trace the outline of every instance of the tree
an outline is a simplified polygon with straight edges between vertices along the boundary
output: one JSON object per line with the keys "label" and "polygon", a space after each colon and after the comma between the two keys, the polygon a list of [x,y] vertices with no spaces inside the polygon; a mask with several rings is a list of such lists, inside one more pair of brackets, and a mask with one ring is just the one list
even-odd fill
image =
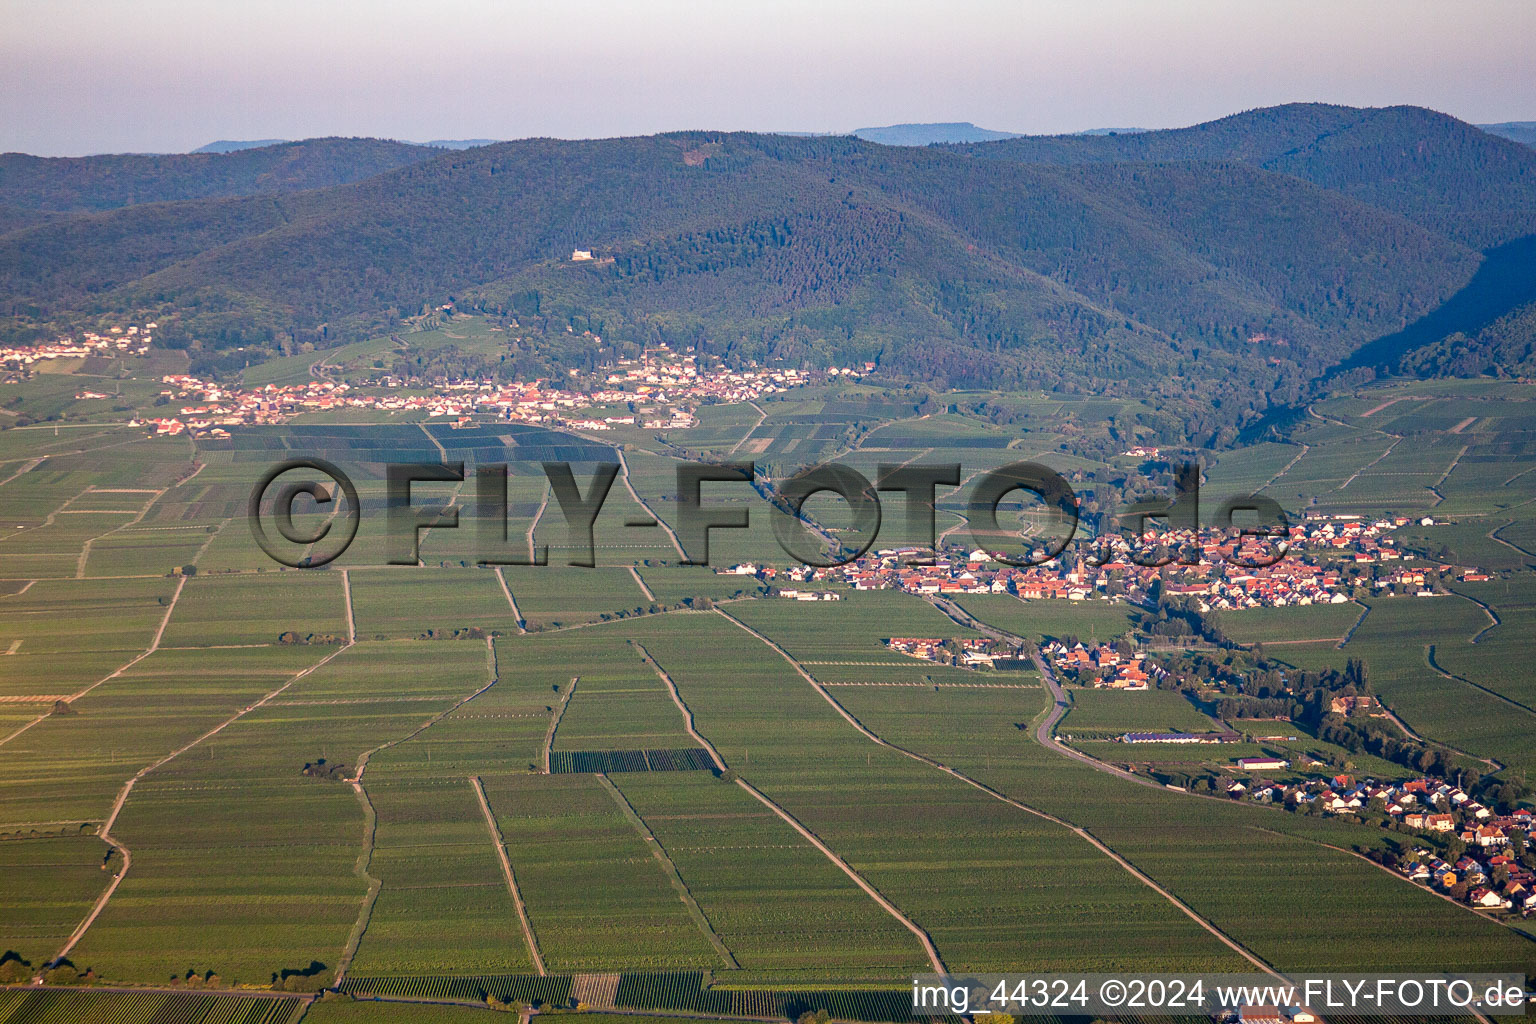
{"label": "tree", "polygon": [[7,950],[0,958],[0,984],[17,984],[26,982],[31,977],[30,962],[25,960],[15,950]]}

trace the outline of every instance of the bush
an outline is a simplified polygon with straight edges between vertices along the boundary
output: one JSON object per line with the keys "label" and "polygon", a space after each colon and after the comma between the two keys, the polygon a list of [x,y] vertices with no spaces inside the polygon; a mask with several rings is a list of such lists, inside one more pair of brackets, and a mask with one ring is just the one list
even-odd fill
{"label": "bush", "polygon": [[8,949],[0,958],[0,984],[16,984],[23,983],[29,980],[32,974],[30,962],[25,960],[16,952]]}

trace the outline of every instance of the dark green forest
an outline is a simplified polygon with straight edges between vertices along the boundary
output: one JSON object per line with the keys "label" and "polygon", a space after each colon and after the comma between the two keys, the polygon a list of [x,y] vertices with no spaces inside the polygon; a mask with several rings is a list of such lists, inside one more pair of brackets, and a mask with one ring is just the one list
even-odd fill
{"label": "dark green forest", "polygon": [[[0,154],[0,205],[40,211],[99,211],[131,205],[189,199],[288,192],[343,184],[434,157],[440,150],[381,139],[321,138],[221,153],[159,154],[120,154],[74,158],[41,158],[18,153]],[[0,214],[0,231],[6,230],[6,220]]]}

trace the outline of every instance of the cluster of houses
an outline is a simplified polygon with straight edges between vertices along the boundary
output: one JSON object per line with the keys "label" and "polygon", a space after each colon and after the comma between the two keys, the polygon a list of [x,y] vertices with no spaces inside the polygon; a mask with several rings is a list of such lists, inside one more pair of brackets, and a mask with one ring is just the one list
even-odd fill
{"label": "cluster of houses", "polygon": [[[664,403],[681,399],[694,402],[710,399],[724,403],[745,403],[767,395],[810,384],[819,375],[793,368],[700,369],[695,355],[677,355],[663,345],[646,351],[640,359],[620,359],[606,378],[606,383],[617,388],[630,401],[637,395]],[[830,377],[858,377],[861,372],[845,367],[832,367],[825,372]]]}
{"label": "cluster of houses", "polygon": [[1536,875],[1513,854],[1536,847],[1536,817],[1525,808],[1500,816],[1452,783],[1428,778],[1387,783],[1341,775],[1331,779],[1292,784],[1233,781],[1226,786],[1228,795],[1297,809],[1314,806],[1325,814],[1359,815],[1375,809],[1408,830],[1458,837],[1467,852],[1453,863],[1424,851],[1398,866],[1405,875],[1445,891],[1465,889],[1467,901],[1487,909],[1536,910]]}
{"label": "cluster of houses", "polygon": [[1400,870],[1410,879],[1455,895],[1463,894],[1466,903],[1481,909],[1526,912],[1536,911],[1536,874],[1505,852],[1493,852],[1480,847],[1476,852],[1466,852],[1453,863],[1426,850],[1416,851],[1416,856],[1400,866]]}
{"label": "cluster of houses", "polygon": [[153,333],[158,327],[157,323],[150,322],[142,325],[114,326],[104,334],[85,331],[80,339],[64,338],[36,345],[14,346],[0,346],[0,366],[14,366],[19,369],[24,369],[40,361],[108,355],[141,355],[148,350],[153,340]]}
{"label": "cluster of houses", "polygon": [[[857,590],[893,589],[919,595],[957,596],[984,594],[1010,594],[1025,600],[1054,599],[1075,601],[1124,599],[1147,604],[1154,584],[1161,584],[1164,593],[1192,595],[1203,610],[1348,602],[1349,596],[1341,586],[1338,573],[1293,556],[1265,568],[1250,569],[1224,561],[1203,561],[1198,565],[1141,566],[1127,557],[1117,556],[1095,566],[1084,559],[1059,558],[1040,566],[1016,567],[997,561],[987,552],[979,549],[959,556],[941,555],[927,564],[911,564],[921,553],[914,549],[882,549],[841,566],[825,568],[795,567],[785,572],[794,582],[839,582]],[[768,566],[752,566],[752,574],[771,580],[780,572]],[[1235,542],[1211,542],[1217,550]]]}
{"label": "cluster of houses", "polygon": [[[1010,594],[1026,600],[1045,599],[1070,600],[1122,599],[1148,604],[1155,584],[1163,594],[1188,596],[1201,611],[1348,603],[1355,581],[1338,563],[1392,562],[1403,558],[1389,533],[1410,522],[1405,516],[1367,520],[1346,515],[1311,517],[1290,527],[1285,557],[1270,565],[1253,566],[1270,540],[1234,537],[1231,532],[1211,529],[1162,533],[1157,539],[1171,549],[1197,547],[1201,555],[1196,564],[1171,563],[1160,566],[1140,565],[1124,538],[1107,536],[1094,541],[1098,554],[1093,558],[1063,556],[1039,566],[1017,567],[998,561],[988,551],[944,552],[919,564],[926,552],[911,548],[879,549],[846,564],[827,568],[795,567],[786,573],[795,582],[839,582],[857,590],[894,589],[920,595],[958,596],[982,594]],[[1373,586],[1405,585],[1413,593],[1429,594],[1425,581],[1428,568],[1377,569]],[[779,571],[769,567],[748,566],[731,569],[772,580]],[[1486,574],[1465,568],[1459,577],[1465,580],[1487,579]]]}
{"label": "cluster of houses", "polygon": [[1099,644],[1089,648],[1078,642],[1070,647],[1061,641],[1053,641],[1040,649],[1058,673],[1076,682],[1093,686],[1135,691],[1147,689],[1168,674],[1160,665],[1146,660],[1140,652],[1122,653],[1114,647],[1106,644]]}
{"label": "cluster of houses", "polygon": [[947,638],[921,638],[891,637],[883,642],[891,650],[913,658],[970,668],[993,668],[1019,661],[1023,653],[1016,647],[983,637]]}
{"label": "cluster of houses", "polygon": [[1306,1007],[1289,1007],[1283,1008],[1271,1005],[1253,1005],[1222,1011],[1212,1016],[1220,1024],[1320,1024],[1320,1019],[1318,1015]]}
{"label": "cluster of houses", "polygon": [[[505,383],[476,379],[436,380],[426,387],[387,374],[356,387],[345,382],[321,381],[253,387],[230,386],[184,374],[164,376],[162,396],[178,406],[175,414],[139,422],[161,435],[227,436],[229,427],[281,423],[301,413],[348,409],[423,413],[430,418],[447,417],[466,424],[475,414],[511,421],[600,431],[635,425],[656,429],[686,428],[695,425],[694,408],[705,401],[744,402],[811,383],[811,373],[792,369],[700,369],[694,355],[677,356],[663,345],[637,360],[621,360],[603,384],[584,391],[545,380]],[[635,404],[635,413],[580,415],[583,410]],[[854,375],[851,369],[833,368],[831,375]]]}

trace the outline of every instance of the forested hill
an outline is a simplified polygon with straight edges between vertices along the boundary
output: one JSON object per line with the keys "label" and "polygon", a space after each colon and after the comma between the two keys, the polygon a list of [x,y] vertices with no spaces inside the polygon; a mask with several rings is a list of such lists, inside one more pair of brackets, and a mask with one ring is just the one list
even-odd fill
{"label": "forested hill", "polygon": [[[1187,130],[1228,140],[1172,160],[1164,143],[1108,160],[991,159],[1026,139],[959,147],[893,148],[849,138],[700,133],[592,141],[528,140],[448,153],[336,187],[281,194],[185,200],[17,224],[0,242],[0,328],[11,336],[48,330],[90,313],[143,309],[163,324],[163,340],[192,349],[194,365],[209,369],[401,329],[401,319],[446,301],[519,323],[518,367],[543,357],[553,372],[587,329],[611,344],[670,340],[742,360],[780,360],[811,365],[875,360],[883,373],[948,386],[1026,386],[1161,395],[1224,427],[1282,401],[1366,342],[1401,330],[1437,308],[1475,277],[1483,238],[1520,218],[1532,201],[1526,165],[1476,140],[1527,151],[1428,112],[1371,119],[1376,153],[1424,153],[1395,167],[1390,203],[1367,202],[1366,174],[1332,187],[1265,165],[1308,150],[1321,167],[1320,134],[1336,141],[1370,112],[1293,106]],[[1460,228],[1451,232],[1417,208],[1459,179]],[[1071,145],[1126,145],[1164,133],[1071,139]],[[1239,144],[1243,121],[1266,126]],[[1472,153],[1446,150],[1459,137]],[[579,247],[597,258],[571,261]]]}
{"label": "forested hill", "polygon": [[40,211],[99,211],[142,203],[288,192],[348,183],[439,155],[436,149],[379,139],[323,138],[228,151],[181,154],[121,154],[68,158],[43,158],[14,153],[0,154],[0,205]]}
{"label": "forested hill", "polygon": [[1187,128],[1101,136],[1035,136],[953,147],[972,155],[1033,163],[1070,164],[1139,161],[1236,161],[1295,176],[1402,215],[1430,229],[1481,250],[1536,231],[1536,151],[1443,114],[1417,107],[1357,108],[1320,104],[1292,104],[1250,111]]}

